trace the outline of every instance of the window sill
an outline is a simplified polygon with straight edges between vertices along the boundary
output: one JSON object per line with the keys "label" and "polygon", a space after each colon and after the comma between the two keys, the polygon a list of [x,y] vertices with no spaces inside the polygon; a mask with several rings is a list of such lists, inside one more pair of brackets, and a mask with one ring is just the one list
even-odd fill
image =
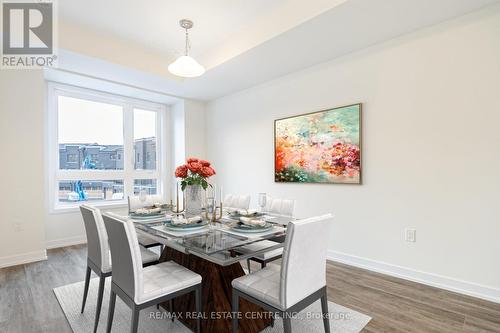
{"label": "window sill", "polygon": [[79,209],[80,205],[85,204],[91,205],[96,207],[100,209],[110,209],[127,208],[128,204],[126,200],[119,200],[121,201],[107,202],[97,202],[93,203],[93,202],[84,201],[78,202],[74,204],[62,205],[58,205],[55,207],[51,207],[49,214],[62,214],[75,213],[80,211]]}

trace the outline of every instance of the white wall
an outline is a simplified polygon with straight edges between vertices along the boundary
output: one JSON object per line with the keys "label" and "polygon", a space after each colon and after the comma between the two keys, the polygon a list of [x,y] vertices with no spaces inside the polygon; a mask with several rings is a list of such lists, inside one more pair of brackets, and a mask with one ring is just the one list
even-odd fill
{"label": "white wall", "polygon": [[184,163],[186,158],[193,157],[205,158],[207,153],[205,140],[206,136],[205,123],[205,103],[186,99],[172,105],[172,127],[173,145],[172,149],[174,153],[174,168],[179,165]]}
{"label": "white wall", "polygon": [[85,241],[85,233],[81,217],[78,213],[48,214],[48,207],[45,162],[47,157],[45,143],[46,105],[46,84],[42,70],[1,70],[0,75],[0,145],[3,158],[1,163],[0,182],[4,190],[0,192],[0,267],[36,260],[44,259],[46,247],[56,247]]}
{"label": "white wall", "polygon": [[[206,149],[205,112],[205,103],[186,99],[171,106],[171,116],[172,150],[173,154],[172,173],[171,178],[172,186],[170,190],[174,197],[177,186],[179,180],[175,178],[174,171],[177,166],[184,164],[187,158],[191,157],[206,158]],[[180,202],[184,201],[181,195]]]}
{"label": "white wall", "polygon": [[[1,163],[0,182],[4,189],[0,194],[0,267],[47,258],[45,249],[86,242],[85,230],[79,211],[50,214],[47,201],[48,191],[46,181],[46,160],[48,156],[45,144],[46,118],[46,83],[42,70],[1,70],[0,78],[0,146],[3,158]],[[195,156],[205,157],[205,130],[204,103],[187,100],[177,103],[182,106],[182,122],[176,125],[182,128],[182,139],[178,139],[182,150],[177,153],[182,155],[182,161],[185,153]],[[126,212],[126,208],[120,207],[113,209],[106,209],[121,213]],[[170,135],[176,132],[169,127],[165,134]]]}
{"label": "white wall", "polygon": [[[175,166],[184,163],[185,156],[198,156],[203,158],[206,154],[205,147],[205,123],[204,104],[200,102],[188,100],[182,100],[171,106],[171,115],[169,118],[169,126],[166,134],[170,143],[172,155],[168,157],[167,163],[171,163],[167,169],[173,171]],[[50,214],[45,210],[46,239],[48,248],[58,247],[85,242],[86,241],[84,225],[79,212],[61,213]],[[114,209],[104,209],[113,212],[126,214],[126,207],[119,207]],[[171,193],[171,187],[166,187],[168,197]],[[173,183],[174,178],[170,179]]]}
{"label": "white wall", "polygon": [[172,169],[175,170],[175,167],[181,164],[183,164],[186,158],[185,156],[186,138],[185,118],[184,105],[184,100],[178,102],[171,107],[171,131],[173,139],[171,142],[173,147],[171,149],[174,155]]}
{"label": "white wall", "polygon": [[45,98],[45,84],[41,71],[27,70],[0,70],[0,150],[2,158],[0,164],[0,183],[2,187],[0,194],[0,267],[7,266],[12,264],[45,259],[45,244],[43,218],[43,212],[45,195],[44,190],[44,171],[43,167],[44,135],[43,127]]}
{"label": "white wall", "polygon": [[[500,226],[500,177],[498,173],[500,169],[500,12],[498,8],[458,19],[322,65],[317,66],[212,102],[208,106],[207,127],[208,157],[213,161],[218,173],[218,181],[222,182],[227,192],[251,193],[256,206],[255,194],[264,191],[274,196],[297,199],[296,216],[307,216],[330,212],[336,216],[331,229],[330,256],[340,260],[486,298],[500,301],[500,267],[498,263]],[[273,120],[279,118],[359,102],[363,103],[363,185],[282,184],[273,182]],[[407,227],[417,228],[417,243],[404,242],[403,230]]]}
{"label": "white wall", "polygon": [[206,148],[207,145],[206,140],[206,114],[205,109],[206,105],[205,103],[187,99],[184,100],[185,116],[185,143],[186,147],[185,154],[187,158],[191,157],[206,158],[207,153]]}

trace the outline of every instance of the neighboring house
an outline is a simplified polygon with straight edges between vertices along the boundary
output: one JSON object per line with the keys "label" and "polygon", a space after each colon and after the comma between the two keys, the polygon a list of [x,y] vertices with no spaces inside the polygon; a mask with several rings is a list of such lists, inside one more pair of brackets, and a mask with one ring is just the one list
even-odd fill
{"label": "neighboring house", "polygon": [[156,168],[156,142],[155,138],[144,138],[142,139],[135,140],[134,146],[135,154],[135,169],[150,170]]}
{"label": "neighboring house", "polygon": [[[104,145],[85,143],[68,143],[59,145],[59,168],[63,170],[72,169],[90,169],[88,168],[103,170],[123,170],[124,162],[124,154],[122,145]],[[111,200],[123,198],[123,183],[112,181],[88,181],[82,180],[83,191],[85,192],[89,200]],[[154,138],[145,138],[136,140],[134,146],[134,165],[135,169],[151,170],[156,168],[156,139]],[[75,181],[61,181],[59,184],[59,201],[78,201],[78,197],[75,192]],[[156,181],[148,179],[137,179],[134,185],[134,193],[138,194],[141,189],[145,190],[150,194],[156,194]]]}
{"label": "neighboring house", "polygon": [[112,170],[118,170],[123,169],[123,146],[114,145],[104,146],[93,144],[59,144],[59,165],[60,169],[84,169],[85,167],[84,159],[89,158],[91,163],[95,169]]}
{"label": "neighboring house", "polygon": [[[59,144],[59,169],[84,169],[85,165],[84,161],[88,156],[95,169],[110,170],[119,170],[123,169],[123,145],[104,145],[84,143]],[[156,168],[156,139],[154,138],[145,138],[136,140],[134,144],[134,165],[135,169],[151,170]]]}

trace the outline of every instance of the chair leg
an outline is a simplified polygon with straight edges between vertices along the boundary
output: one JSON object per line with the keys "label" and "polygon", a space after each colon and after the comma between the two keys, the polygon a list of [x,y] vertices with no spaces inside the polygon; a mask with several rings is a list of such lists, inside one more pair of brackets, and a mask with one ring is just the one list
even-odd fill
{"label": "chair leg", "polygon": [[262,269],[266,267],[267,263],[268,262],[264,261],[261,263],[261,267]]}
{"label": "chair leg", "polygon": [[239,296],[236,290],[233,287],[232,292],[232,333],[236,333],[238,328],[238,322],[239,302]]}
{"label": "chair leg", "polygon": [[169,301],[169,305],[171,314],[172,319],[171,317],[172,322],[174,322],[175,316],[174,304],[174,300],[172,299],[170,299]]}
{"label": "chair leg", "polygon": [[329,316],[328,304],[326,288],[325,287],[325,291],[322,297],[321,298],[322,311],[324,326],[325,333],[330,333]]}
{"label": "chair leg", "polygon": [[[197,319],[197,333],[201,333],[201,324],[202,308],[202,304],[201,306],[202,300],[202,298],[201,283],[195,290],[196,307]],[[172,312],[173,310],[173,302],[172,304]]]}
{"label": "chair leg", "polygon": [[91,273],[91,268],[89,267],[87,267],[85,281],[84,293],[83,298],[81,312],[82,313],[84,312],[85,304],[86,306],[86,301],[88,293],[90,279]]}
{"label": "chair leg", "polygon": [[284,329],[284,333],[290,333],[292,332],[291,327],[291,313],[285,312],[283,315],[283,321]]}
{"label": "chair leg", "polygon": [[130,332],[133,333],[137,333],[138,329],[139,314],[140,310],[136,307],[134,306],[132,310],[131,331],[130,329]]}
{"label": "chair leg", "polygon": [[105,278],[104,276],[101,276],[99,282],[98,296],[97,303],[96,313],[95,316],[94,333],[98,332],[97,331],[100,315],[103,297],[104,290]]}
{"label": "chair leg", "polygon": [[110,298],[109,308],[108,315],[108,319],[106,332],[109,333],[111,332],[112,323],[114,314],[114,311],[116,299],[116,293],[112,290],[111,289]]}
{"label": "chair leg", "polygon": [[251,271],[251,262],[250,258],[247,259],[247,264],[248,272],[250,275]]}

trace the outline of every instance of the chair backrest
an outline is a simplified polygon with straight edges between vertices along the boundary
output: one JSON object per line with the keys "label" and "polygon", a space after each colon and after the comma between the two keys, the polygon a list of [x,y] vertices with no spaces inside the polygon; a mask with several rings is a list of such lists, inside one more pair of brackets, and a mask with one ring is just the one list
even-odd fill
{"label": "chair backrest", "polygon": [[249,209],[251,197],[250,195],[241,195],[229,194],[227,195],[226,195],[223,203],[224,207],[235,209]]}
{"label": "chair backrest", "polygon": [[107,233],[103,222],[101,213],[98,208],[87,205],[81,205],[80,209],[84,222],[87,239],[88,259],[90,260],[103,271],[107,271],[110,266],[109,247]]}
{"label": "chair backrest", "polygon": [[282,258],[280,291],[280,302],[283,307],[288,308],[305,298],[326,285],[326,264],[327,248],[329,236],[329,227],[333,216],[330,214],[294,221],[288,224],[287,231]]}
{"label": "chair backrest", "polygon": [[143,276],[141,255],[134,225],[131,220],[122,218],[122,217],[113,213],[108,212],[103,214],[104,223],[109,236],[109,243],[111,251],[111,257],[113,264],[113,268],[112,281],[126,293],[131,298],[138,302],[138,296],[142,294],[143,290]]}
{"label": "chair backrest", "polygon": [[128,196],[128,206],[129,212],[135,212],[137,209],[142,208],[147,206],[151,206],[155,203],[163,203],[164,199],[161,195],[148,195],[147,194],[145,202],[140,200],[140,196]]}
{"label": "chair backrest", "polygon": [[294,208],[295,204],[295,200],[284,199],[272,198],[268,196],[266,199],[266,203],[265,212],[281,215],[291,217],[293,216]]}

